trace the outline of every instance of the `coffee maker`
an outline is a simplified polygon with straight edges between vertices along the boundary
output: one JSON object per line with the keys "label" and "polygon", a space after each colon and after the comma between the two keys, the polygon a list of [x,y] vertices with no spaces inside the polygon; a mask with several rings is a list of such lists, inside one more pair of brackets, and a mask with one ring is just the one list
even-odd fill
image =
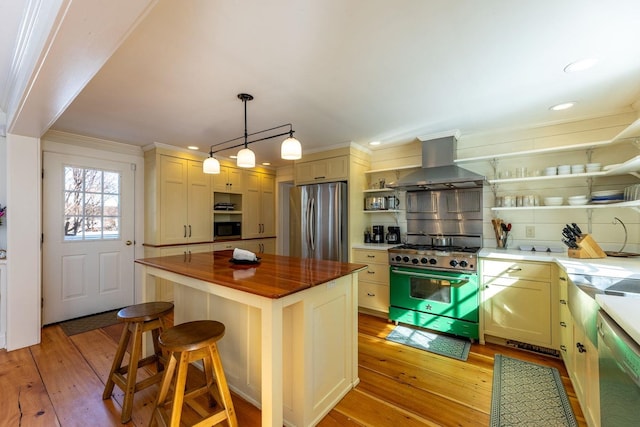
{"label": "coffee maker", "polygon": [[388,232],[386,236],[386,240],[388,244],[396,244],[400,243],[400,227],[396,226],[389,226],[388,228]]}
{"label": "coffee maker", "polygon": [[384,226],[380,225],[375,225],[373,226],[372,227],[372,237],[371,239],[372,243],[383,243],[384,241]]}

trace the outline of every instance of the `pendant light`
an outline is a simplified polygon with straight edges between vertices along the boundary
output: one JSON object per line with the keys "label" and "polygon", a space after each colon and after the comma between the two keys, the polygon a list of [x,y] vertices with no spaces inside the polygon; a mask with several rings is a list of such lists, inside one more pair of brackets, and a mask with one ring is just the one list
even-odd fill
{"label": "pendant light", "polygon": [[[287,124],[278,126],[249,134],[247,130],[247,102],[253,100],[253,96],[246,93],[241,93],[236,96],[243,102],[244,108],[244,135],[236,138],[212,145],[210,148],[210,157],[205,160],[203,164],[203,172],[209,174],[216,174],[220,173],[220,163],[214,156],[215,153],[234,148],[243,147],[237,154],[236,163],[238,167],[247,168],[255,167],[255,153],[247,147],[248,145],[256,142],[270,139],[281,136],[289,135],[281,144],[281,158],[287,160],[299,160],[302,156],[302,151],[300,142],[293,137],[294,131],[291,124]],[[269,132],[275,131],[284,127],[289,127],[288,131],[268,136],[263,137],[249,141],[247,138]],[[218,147],[241,139],[245,141],[241,144],[220,148],[214,151],[214,147]]]}

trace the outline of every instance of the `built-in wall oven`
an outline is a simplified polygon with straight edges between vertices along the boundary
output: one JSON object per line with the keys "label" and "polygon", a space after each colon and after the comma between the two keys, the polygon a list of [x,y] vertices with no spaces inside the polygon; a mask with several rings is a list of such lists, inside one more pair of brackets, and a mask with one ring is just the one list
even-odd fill
{"label": "built-in wall oven", "polygon": [[640,426],[640,347],[617,323],[601,310],[597,317],[600,394],[600,414],[602,427],[613,427]]}

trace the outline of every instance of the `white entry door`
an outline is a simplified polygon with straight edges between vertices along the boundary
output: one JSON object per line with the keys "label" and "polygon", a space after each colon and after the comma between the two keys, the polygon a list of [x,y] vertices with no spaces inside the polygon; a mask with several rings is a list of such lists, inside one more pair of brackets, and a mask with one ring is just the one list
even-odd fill
{"label": "white entry door", "polygon": [[45,152],[43,160],[44,171],[43,192],[43,323],[48,324],[130,305],[134,303],[134,204],[135,172],[130,164],[99,159]]}

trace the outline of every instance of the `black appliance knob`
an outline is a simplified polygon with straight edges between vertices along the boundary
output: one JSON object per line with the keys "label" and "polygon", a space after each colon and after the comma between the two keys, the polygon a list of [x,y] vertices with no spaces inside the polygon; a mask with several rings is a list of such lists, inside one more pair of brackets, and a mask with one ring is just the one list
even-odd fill
{"label": "black appliance knob", "polygon": [[434,258],[430,258],[432,259],[429,259],[429,263],[432,265],[436,264],[437,262],[438,261]]}
{"label": "black appliance knob", "polygon": [[420,262],[423,264],[426,264],[430,261],[426,258],[421,258]]}
{"label": "black appliance knob", "polygon": [[410,260],[411,259],[407,256],[405,256],[401,259],[405,262],[409,262]]}
{"label": "black appliance knob", "polygon": [[412,261],[413,264],[418,264],[419,262],[420,261],[416,258],[413,258]]}
{"label": "black appliance knob", "polygon": [[395,257],[395,261],[399,262],[400,261],[402,260],[402,257],[398,255]]}
{"label": "black appliance knob", "polygon": [[467,261],[463,260],[462,261],[461,260],[459,264],[462,268],[466,268],[468,265]]}
{"label": "black appliance knob", "polygon": [[451,265],[449,266],[456,267],[458,264],[459,263],[455,260],[451,260],[449,264]]}

